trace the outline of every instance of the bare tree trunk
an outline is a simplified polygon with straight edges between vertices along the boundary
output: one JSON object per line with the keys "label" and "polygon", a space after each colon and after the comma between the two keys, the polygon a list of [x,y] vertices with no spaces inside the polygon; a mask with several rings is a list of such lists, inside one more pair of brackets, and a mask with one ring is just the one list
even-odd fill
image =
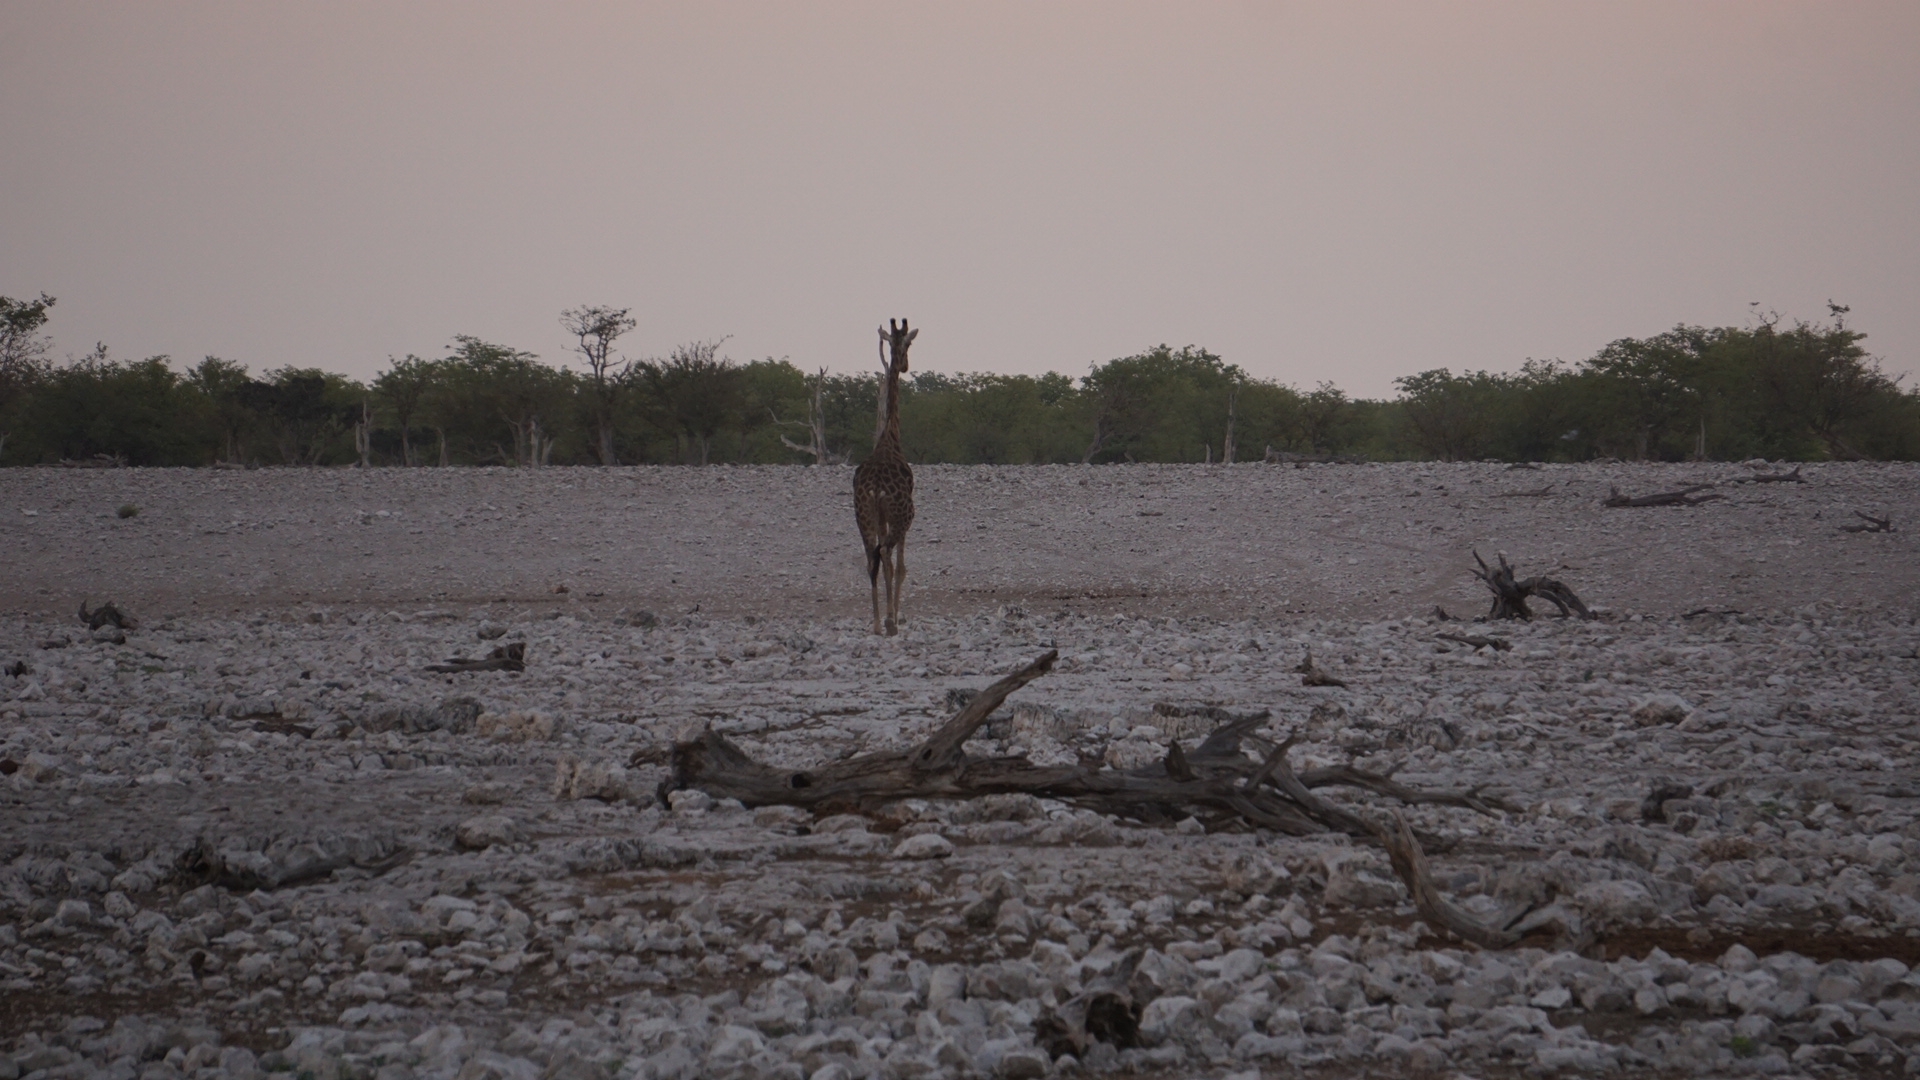
{"label": "bare tree trunk", "polygon": [[1092,441],[1082,459],[1082,464],[1089,464],[1091,460],[1101,449],[1104,439],[1104,435],[1097,418],[1096,420],[1095,433]]}
{"label": "bare tree trunk", "polygon": [[824,402],[824,389],[827,377],[827,368],[821,367],[815,377],[813,391],[809,400],[809,425],[816,464],[827,464],[830,459],[827,447]]}
{"label": "bare tree trunk", "polygon": [[1238,385],[1230,391],[1228,416],[1223,446],[1222,463],[1231,465],[1235,462],[1235,430],[1237,407]]}
{"label": "bare tree trunk", "polygon": [[367,407],[363,401],[362,419],[355,425],[355,442],[358,455],[358,468],[365,469],[370,466],[370,423]]}
{"label": "bare tree trunk", "polygon": [[445,430],[441,427],[435,427],[438,438],[438,462],[440,467],[446,467],[450,464]]}
{"label": "bare tree trunk", "polygon": [[[824,387],[828,372],[823,366],[809,382],[811,386],[808,402],[808,415],[806,423],[809,434],[809,445],[802,445],[793,441],[784,434],[779,435],[780,442],[789,449],[813,456],[815,466],[834,462],[834,457],[827,448],[824,403]],[[781,421],[776,413],[769,409],[769,413],[777,427],[793,422]]]}
{"label": "bare tree trunk", "polygon": [[544,434],[539,418],[535,416],[529,420],[527,433],[528,455],[527,464],[532,467],[540,467],[548,464],[554,440]]}
{"label": "bare tree trunk", "polygon": [[601,465],[617,465],[621,461],[612,454],[612,417],[600,417],[599,422],[599,455],[601,455]]}

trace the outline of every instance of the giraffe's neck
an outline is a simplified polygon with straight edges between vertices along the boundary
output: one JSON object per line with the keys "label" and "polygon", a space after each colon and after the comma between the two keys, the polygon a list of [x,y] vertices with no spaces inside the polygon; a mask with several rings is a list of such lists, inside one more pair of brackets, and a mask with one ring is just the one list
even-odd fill
{"label": "giraffe's neck", "polygon": [[879,437],[876,441],[876,450],[887,447],[896,455],[901,454],[899,415],[899,372],[890,368],[886,378],[884,391],[885,421]]}

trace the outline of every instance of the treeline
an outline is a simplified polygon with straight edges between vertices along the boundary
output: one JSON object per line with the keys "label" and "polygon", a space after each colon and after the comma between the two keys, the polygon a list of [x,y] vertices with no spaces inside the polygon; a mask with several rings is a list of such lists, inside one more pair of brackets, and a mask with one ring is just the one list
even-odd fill
{"label": "treeline", "polygon": [[[1160,347],[1095,366],[1086,377],[918,373],[902,389],[902,427],[912,461],[989,464],[1244,461],[1276,456],[1465,460],[1914,459],[1920,456],[1920,397],[1884,374],[1836,306],[1825,324],[1763,319],[1750,328],[1679,328],[1648,339],[1622,339],[1579,364],[1529,361],[1516,373],[1426,371],[1397,380],[1398,396],[1388,400],[1351,399],[1329,382],[1306,390],[1254,378],[1205,349]],[[281,368],[254,374],[242,363],[210,356],[184,369],[163,356],[126,361],[102,348],[56,363],[45,329],[56,301],[45,295],[30,301],[0,297],[0,465],[109,461],[138,465],[488,465],[857,462],[873,443],[877,377],[806,372],[783,360],[733,361],[718,341],[689,343],[661,358],[621,361],[614,345],[635,324],[625,310],[595,307],[563,312],[562,323],[578,339],[578,368],[551,365],[522,350],[461,335],[440,358],[399,358],[367,384],[319,369]]]}

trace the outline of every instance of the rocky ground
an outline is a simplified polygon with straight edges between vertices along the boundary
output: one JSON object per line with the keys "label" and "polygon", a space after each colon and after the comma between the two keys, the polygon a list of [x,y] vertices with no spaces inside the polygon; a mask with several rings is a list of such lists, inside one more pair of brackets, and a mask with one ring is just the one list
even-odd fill
{"label": "rocky ground", "polygon": [[[1913,534],[1839,532],[1858,509],[1907,525],[1920,507],[1920,471],[1908,466],[1810,465],[1803,484],[1732,484],[1740,466],[923,469],[904,632],[871,637],[843,469],[0,472],[0,539],[9,550],[0,690],[0,1076],[755,1077],[1167,1076],[1920,1074],[1920,632]],[[712,724],[760,758],[798,766],[913,743],[951,714],[955,700],[1051,648],[1061,663],[1017,695],[968,750],[1133,767],[1205,736],[1205,707],[1272,711],[1267,737],[1295,736],[1295,768],[1354,762],[1421,788],[1484,787],[1510,811],[1414,805],[1443,892],[1484,919],[1524,901],[1560,903],[1580,931],[1544,929],[1512,949],[1482,952],[1422,923],[1382,853],[1338,834],[1297,839],[1192,819],[1155,827],[1027,797],[897,803],[833,817],[658,791],[673,738]],[[1437,619],[1484,610],[1484,591],[1465,571],[1473,546],[1565,580],[1605,617],[1482,627]],[[1127,970],[1139,1012],[1084,1048],[1063,1042],[1058,1017],[1083,988]],[[1713,480],[1726,499],[1687,508],[1603,510],[1598,498]],[[430,673],[428,664],[523,642],[525,672]],[[73,615],[81,599],[124,606],[136,625],[90,630]],[[1294,669],[1307,650],[1346,687],[1304,687]],[[1321,789],[1362,814],[1390,805],[1380,795]],[[1472,648],[1441,633],[1497,634],[1510,649]]]}

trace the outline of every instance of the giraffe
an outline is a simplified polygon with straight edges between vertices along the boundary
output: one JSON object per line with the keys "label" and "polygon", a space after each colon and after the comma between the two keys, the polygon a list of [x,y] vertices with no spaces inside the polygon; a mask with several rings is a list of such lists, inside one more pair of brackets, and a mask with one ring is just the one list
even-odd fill
{"label": "giraffe", "polygon": [[[913,475],[901,448],[899,425],[899,378],[908,368],[908,349],[918,332],[909,328],[906,320],[889,320],[889,326],[878,330],[886,372],[882,401],[883,421],[871,455],[855,470],[854,497],[857,525],[865,548],[873,600],[874,634],[895,635],[906,576],[904,540],[914,518]],[[886,601],[883,621],[880,579],[885,574]]]}

